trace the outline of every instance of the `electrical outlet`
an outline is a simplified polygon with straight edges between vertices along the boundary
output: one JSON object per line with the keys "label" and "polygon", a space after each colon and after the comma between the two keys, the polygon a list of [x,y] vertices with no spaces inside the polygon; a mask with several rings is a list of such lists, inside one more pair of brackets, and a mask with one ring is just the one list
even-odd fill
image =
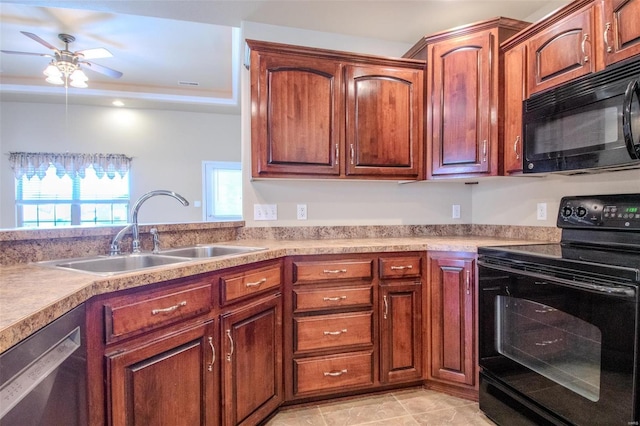
{"label": "electrical outlet", "polygon": [[547,203],[537,203],[536,216],[538,221],[539,220],[547,220]]}
{"label": "electrical outlet", "polygon": [[273,204],[272,205],[260,204],[254,204],[254,220],[259,221],[273,220],[277,220],[277,205]]}
{"label": "electrical outlet", "polygon": [[453,206],[452,204],[452,218],[457,219],[461,218],[460,217],[460,205],[458,205],[454,204]]}
{"label": "electrical outlet", "polygon": [[305,204],[298,204],[297,207],[296,211],[297,213],[297,219],[300,220],[307,220],[307,205]]}

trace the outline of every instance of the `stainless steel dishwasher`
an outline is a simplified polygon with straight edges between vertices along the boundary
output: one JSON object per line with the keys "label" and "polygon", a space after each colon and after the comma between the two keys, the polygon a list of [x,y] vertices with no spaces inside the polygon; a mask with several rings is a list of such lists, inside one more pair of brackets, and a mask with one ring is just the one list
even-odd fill
{"label": "stainless steel dishwasher", "polygon": [[75,308],[0,355],[0,426],[52,425],[62,426],[87,425],[87,403],[86,392],[87,386],[85,328],[85,308],[84,304]]}

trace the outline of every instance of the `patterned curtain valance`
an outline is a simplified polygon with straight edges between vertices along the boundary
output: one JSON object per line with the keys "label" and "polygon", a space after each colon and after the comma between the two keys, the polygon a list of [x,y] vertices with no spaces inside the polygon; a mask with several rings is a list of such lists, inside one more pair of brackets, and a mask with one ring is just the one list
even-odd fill
{"label": "patterned curtain valance", "polygon": [[74,153],[10,152],[9,159],[16,178],[21,179],[25,174],[30,180],[34,175],[41,179],[45,176],[47,169],[52,165],[56,168],[57,174],[60,177],[67,175],[72,178],[76,176],[84,178],[86,169],[92,165],[96,173],[97,177],[101,179],[105,175],[111,179],[113,179],[117,173],[122,177],[129,171],[131,158],[121,154],[90,154]]}

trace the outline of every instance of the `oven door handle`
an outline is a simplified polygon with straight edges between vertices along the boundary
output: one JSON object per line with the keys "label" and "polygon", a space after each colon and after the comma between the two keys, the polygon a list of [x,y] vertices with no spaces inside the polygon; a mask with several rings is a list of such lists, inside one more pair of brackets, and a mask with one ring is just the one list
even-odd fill
{"label": "oven door handle", "polygon": [[627,298],[636,299],[636,290],[632,288],[612,285],[610,286],[598,284],[579,281],[572,281],[547,275],[543,273],[539,273],[530,271],[524,271],[506,266],[489,263],[481,259],[476,262],[481,266],[491,269],[498,270],[524,276],[540,279],[542,281],[535,281],[539,285],[555,285],[574,288],[592,292],[612,297],[623,298]]}
{"label": "oven door handle", "polygon": [[634,100],[634,95],[640,105],[640,80],[636,79],[629,83],[625,92],[622,119],[622,125],[625,144],[630,156],[634,159],[640,159],[640,135],[634,135],[639,139],[636,143],[632,130],[632,108]]}

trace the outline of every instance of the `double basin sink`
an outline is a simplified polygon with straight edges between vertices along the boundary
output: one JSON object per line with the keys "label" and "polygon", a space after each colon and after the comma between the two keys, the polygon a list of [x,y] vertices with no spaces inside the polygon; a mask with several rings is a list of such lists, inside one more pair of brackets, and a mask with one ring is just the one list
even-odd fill
{"label": "double basin sink", "polygon": [[256,251],[264,250],[264,248],[256,247],[221,245],[199,245],[163,250],[157,253],[140,253],[110,256],[96,256],[83,258],[38,262],[44,266],[62,268],[107,276],[152,268],[162,266],[192,261],[198,259],[209,259],[227,256],[244,254]]}

